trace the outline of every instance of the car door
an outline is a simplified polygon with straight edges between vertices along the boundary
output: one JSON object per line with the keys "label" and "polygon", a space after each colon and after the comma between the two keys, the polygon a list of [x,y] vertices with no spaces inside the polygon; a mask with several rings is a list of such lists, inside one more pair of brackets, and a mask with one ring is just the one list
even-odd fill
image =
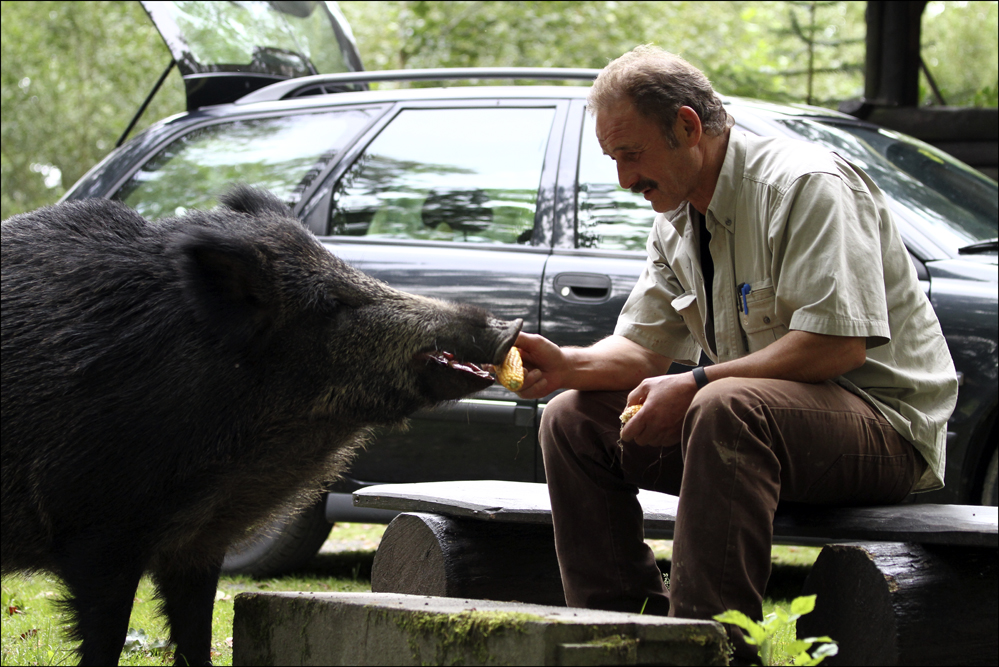
{"label": "car door", "polygon": [[[336,254],[363,271],[407,292],[482,306],[501,319],[523,318],[525,331],[538,332],[541,279],[550,248],[554,177],[567,103],[559,101],[516,101],[491,99],[460,102],[403,102],[361,141],[349,163],[333,174],[325,197],[328,235],[322,241]],[[350,476],[359,483],[474,479],[535,480],[536,466],[535,401],[524,400],[496,385],[466,400],[415,414],[407,431],[381,431],[351,467]]]}
{"label": "car door", "polygon": [[[592,117],[585,113],[585,100],[573,100],[565,127],[564,142],[558,177],[553,253],[546,266],[541,295],[541,333],[558,345],[587,346],[613,333],[619,313],[646,263],[646,242],[656,214],[644,197],[619,187],[615,163],[603,153],[596,138]],[[690,369],[675,363],[670,373]],[[538,419],[547,401],[547,397],[539,402]],[[543,479],[544,474],[539,455],[538,478]]]}
{"label": "car door", "polygon": [[645,264],[645,245],[656,213],[643,197],[619,187],[614,162],[603,153],[596,139],[592,117],[584,112],[585,100],[574,100],[565,129],[565,146],[560,164],[556,223],[553,254],[546,266],[541,303],[541,333],[557,344],[587,346],[612,333],[622,307]]}

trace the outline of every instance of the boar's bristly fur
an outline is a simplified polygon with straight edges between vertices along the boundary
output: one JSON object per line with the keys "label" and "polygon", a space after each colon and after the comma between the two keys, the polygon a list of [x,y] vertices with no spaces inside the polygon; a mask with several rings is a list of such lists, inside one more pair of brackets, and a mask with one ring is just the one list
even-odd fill
{"label": "boar's bristly fur", "polygon": [[116,663],[123,646],[135,587],[144,571],[152,574],[170,626],[178,663],[208,663],[212,607],[221,564],[227,548],[277,512],[313,503],[324,485],[342,473],[371,425],[398,422],[416,410],[488,387],[489,377],[467,370],[469,365],[499,362],[512,344],[522,323],[497,321],[483,310],[402,293],[354,269],[331,254],[271,194],[238,186],[214,209],[150,223],[122,204],[102,199],[63,203],[2,222],[2,542],[2,572],[49,570],[62,578],[83,664]]}

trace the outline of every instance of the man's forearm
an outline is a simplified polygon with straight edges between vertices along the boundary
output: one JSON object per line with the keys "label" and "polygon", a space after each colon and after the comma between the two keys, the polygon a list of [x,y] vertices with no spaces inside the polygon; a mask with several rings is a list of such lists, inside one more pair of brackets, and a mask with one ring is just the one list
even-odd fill
{"label": "man's forearm", "polygon": [[712,366],[705,371],[709,381],[727,377],[748,377],[781,379],[812,383],[832,379],[861,366],[866,361],[866,339],[817,334],[801,331],[792,331],[763,349],[744,357]]}
{"label": "man's forearm", "polygon": [[588,348],[562,348],[570,369],[566,374],[565,388],[581,390],[631,390],[646,378],[664,374],[669,370],[672,360],[649,350],[621,336],[613,335],[598,342]]}

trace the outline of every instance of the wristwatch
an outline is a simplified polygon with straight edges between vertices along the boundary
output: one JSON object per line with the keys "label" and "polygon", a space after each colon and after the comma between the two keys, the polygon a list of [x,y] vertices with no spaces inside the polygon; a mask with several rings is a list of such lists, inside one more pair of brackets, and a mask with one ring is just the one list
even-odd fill
{"label": "wristwatch", "polygon": [[702,389],[709,381],[706,375],[705,371],[703,367],[696,367],[692,370],[692,374],[698,389]]}

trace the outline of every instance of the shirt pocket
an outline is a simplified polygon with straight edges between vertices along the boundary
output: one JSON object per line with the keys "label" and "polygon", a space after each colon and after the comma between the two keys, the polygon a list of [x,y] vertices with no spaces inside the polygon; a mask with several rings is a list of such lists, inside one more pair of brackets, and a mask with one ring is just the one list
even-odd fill
{"label": "shirt pocket", "polygon": [[776,295],[773,286],[769,284],[765,284],[760,287],[752,290],[746,295],[744,309],[741,297],[739,304],[739,319],[746,340],[747,348],[750,353],[760,350],[780,338],[788,332],[787,328],[776,316]]}
{"label": "shirt pocket", "polygon": [[707,350],[706,340],[704,332],[704,326],[698,306],[696,294],[692,291],[685,293],[671,301],[671,305],[682,318],[688,330],[702,350]]}

